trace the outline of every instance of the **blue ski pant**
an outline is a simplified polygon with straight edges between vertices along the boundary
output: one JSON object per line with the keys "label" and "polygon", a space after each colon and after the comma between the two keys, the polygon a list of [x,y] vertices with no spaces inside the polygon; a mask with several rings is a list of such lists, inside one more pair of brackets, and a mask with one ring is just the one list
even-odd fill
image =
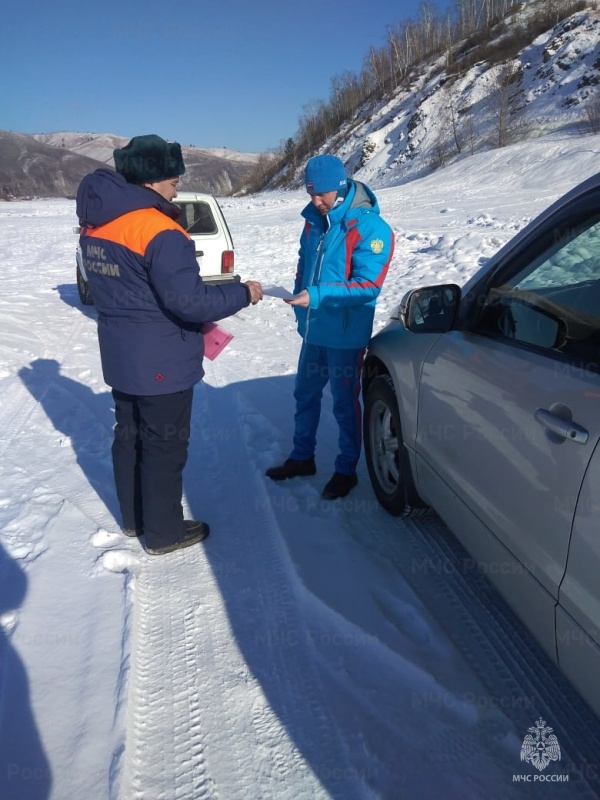
{"label": "blue ski pant", "polygon": [[296,402],[294,444],[290,459],[305,460],[314,456],[316,445],[316,435],[320,417],[322,396],[325,386],[329,382],[333,399],[333,412],[339,428],[339,453],[335,462],[335,471],[345,474],[354,474],[360,454],[362,443],[362,418],[360,400],[360,381],[365,349],[344,349],[321,347],[304,342],[300,353],[294,395]]}

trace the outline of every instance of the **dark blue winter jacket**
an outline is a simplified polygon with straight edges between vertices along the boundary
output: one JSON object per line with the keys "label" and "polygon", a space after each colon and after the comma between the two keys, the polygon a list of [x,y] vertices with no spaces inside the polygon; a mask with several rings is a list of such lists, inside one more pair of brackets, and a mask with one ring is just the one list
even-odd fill
{"label": "dark blue winter jacket", "polygon": [[119,174],[107,169],[99,169],[83,178],[77,192],[77,212],[82,228],[80,239],[84,266],[89,280],[94,303],[98,311],[98,331],[103,372],[106,383],[120,391],[136,395],[168,394],[190,388],[204,375],[202,364],[204,351],[202,323],[219,320],[237,312],[250,303],[246,287],[239,283],[223,286],[208,286],[201,280],[193,243],[187,233],[175,222],[180,210],[151,189],[129,183]]}

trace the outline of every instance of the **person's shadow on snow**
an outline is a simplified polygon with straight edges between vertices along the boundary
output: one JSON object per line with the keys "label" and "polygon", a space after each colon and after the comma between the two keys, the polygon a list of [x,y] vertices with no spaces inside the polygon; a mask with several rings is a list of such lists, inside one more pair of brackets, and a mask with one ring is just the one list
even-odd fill
{"label": "person's shadow on snow", "polygon": [[97,319],[98,315],[96,308],[92,305],[84,305],[80,300],[76,284],[60,284],[54,287],[63,302],[68,305],[79,310],[83,314],[91,319]]}
{"label": "person's shadow on snow", "polygon": [[53,359],[35,359],[29,366],[19,369],[19,378],[42,407],[56,430],[61,432],[69,441],[81,470],[92,488],[116,520],[121,519],[114,484],[111,451],[114,424],[113,399],[110,392],[95,393],[85,385],[61,374],[59,363]]}
{"label": "person's shadow on snow", "polygon": [[[45,754],[30,704],[29,682],[24,664],[0,625],[0,797],[4,800],[43,800],[49,797],[52,784],[52,775],[49,762]],[[26,594],[27,578],[23,571],[0,544],[0,615],[8,619],[9,612],[14,612],[21,605]]]}

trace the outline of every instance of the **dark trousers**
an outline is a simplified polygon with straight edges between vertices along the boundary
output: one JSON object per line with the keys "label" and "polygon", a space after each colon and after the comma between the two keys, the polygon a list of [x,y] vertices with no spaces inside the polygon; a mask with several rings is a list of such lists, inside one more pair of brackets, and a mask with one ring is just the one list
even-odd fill
{"label": "dark trousers", "polygon": [[193,388],[171,394],[150,396],[136,396],[113,390],[116,422],[112,452],[116,489],[122,515],[123,527],[144,532],[148,545],[153,547],[170,544],[182,538],[185,530],[182,506],[182,473],[186,462],[190,431]]}
{"label": "dark trousers", "polygon": [[294,395],[296,402],[294,445],[290,458],[301,460],[309,459],[315,452],[317,430],[320,418],[322,395],[325,386],[329,381],[333,399],[333,411],[339,430],[339,453],[335,462],[335,471],[348,475],[354,473],[361,452],[362,440],[360,393],[360,380],[365,349],[327,348],[308,344],[304,341],[300,353]]}

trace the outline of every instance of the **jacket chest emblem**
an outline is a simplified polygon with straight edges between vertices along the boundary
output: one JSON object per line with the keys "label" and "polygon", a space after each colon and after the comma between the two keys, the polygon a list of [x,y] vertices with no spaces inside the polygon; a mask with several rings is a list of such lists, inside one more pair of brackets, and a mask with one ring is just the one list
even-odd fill
{"label": "jacket chest emblem", "polygon": [[373,239],[370,243],[371,250],[376,254],[381,253],[384,247],[384,242],[380,239]]}

